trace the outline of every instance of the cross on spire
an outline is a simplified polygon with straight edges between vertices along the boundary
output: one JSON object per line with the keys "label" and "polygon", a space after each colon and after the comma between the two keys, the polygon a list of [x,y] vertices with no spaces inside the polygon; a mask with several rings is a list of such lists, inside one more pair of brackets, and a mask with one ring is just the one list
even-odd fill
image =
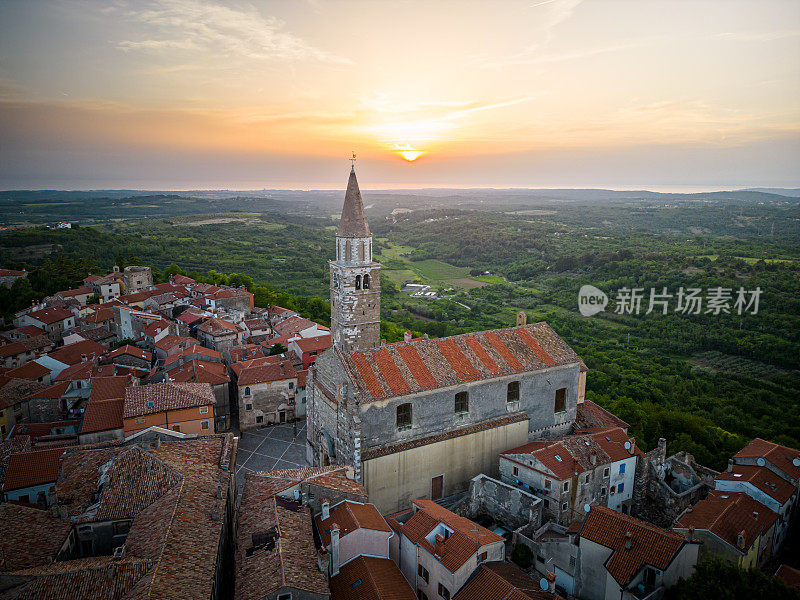
{"label": "cross on spire", "polygon": [[357,159],[356,154],[353,150],[352,155],[352,156],[349,160],[351,161],[352,167],[353,168],[356,161]]}

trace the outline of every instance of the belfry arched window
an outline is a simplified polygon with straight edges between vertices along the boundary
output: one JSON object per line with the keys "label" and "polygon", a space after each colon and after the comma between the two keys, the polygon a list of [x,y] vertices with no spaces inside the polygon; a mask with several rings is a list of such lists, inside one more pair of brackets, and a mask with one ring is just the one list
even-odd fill
{"label": "belfry arched window", "polygon": [[370,278],[368,274],[365,274],[363,278],[363,289],[370,289]]}
{"label": "belfry arched window", "polygon": [[361,277],[360,275],[356,275],[355,282],[355,288],[356,290],[360,290],[361,288]]}

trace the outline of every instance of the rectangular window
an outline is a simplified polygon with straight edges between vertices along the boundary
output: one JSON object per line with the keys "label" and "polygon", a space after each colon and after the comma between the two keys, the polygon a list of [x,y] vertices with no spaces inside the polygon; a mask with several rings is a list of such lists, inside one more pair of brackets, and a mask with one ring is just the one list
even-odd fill
{"label": "rectangular window", "polygon": [[288,387],[291,391],[294,387],[294,383],[293,382],[290,382],[288,383]]}
{"label": "rectangular window", "polygon": [[245,409],[248,411],[251,411],[253,407],[252,403],[248,403],[245,405]]}
{"label": "rectangular window", "polygon": [[624,463],[620,464],[619,471],[620,474],[624,474],[625,472],[626,465],[627,464]]}
{"label": "rectangular window", "polygon": [[409,403],[405,403],[397,406],[396,413],[396,425],[398,429],[407,429],[411,427],[412,423],[412,405]]}
{"label": "rectangular window", "polygon": [[605,486],[604,486],[602,487],[601,488],[601,496],[605,496],[607,494],[607,490]]}
{"label": "rectangular window", "polygon": [[486,561],[488,556],[488,552],[484,552],[480,554],[478,558],[479,562],[484,562]]}
{"label": "rectangular window", "polygon": [[439,596],[445,599],[446,600],[450,600],[450,594],[449,590],[440,583],[438,585],[438,590]]}
{"label": "rectangular window", "polygon": [[570,556],[570,562],[569,560],[570,567],[575,567],[576,562],[576,558],[574,556]]}
{"label": "rectangular window", "polygon": [[138,417],[135,419],[135,423],[138,424],[143,424],[145,421],[144,417]]}
{"label": "rectangular window", "polygon": [[519,470],[517,466],[513,467],[513,474],[515,477],[519,475]]}
{"label": "rectangular window", "polygon": [[292,596],[291,593],[284,593],[286,594],[282,594],[278,595],[277,600],[292,600]]}
{"label": "rectangular window", "polygon": [[20,502],[29,503],[30,499],[29,495],[28,494],[19,495],[17,500]]}
{"label": "rectangular window", "polygon": [[536,557],[537,562],[544,564],[545,562],[545,558],[540,555],[537,554]]}
{"label": "rectangular window", "polygon": [[545,479],[544,486],[545,489],[551,489],[551,482],[549,479]]}
{"label": "rectangular window", "polygon": [[201,430],[208,430],[209,428],[209,421],[202,421],[201,424]]}
{"label": "rectangular window", "polygon": [[454,409],[456,414],[461,414],[469,412],[468,399],[468,392],[459,392],[455,394],[455,398]]}
{"label": "rectangular window", "polygon": [[418,568],[418,576],[424,580],[427,584],[429,581],[429,573],[427,569],[419,563]]}
{"label": "rectangular window", "polygon": [[428,600],[428,597],[422,590],[418,589],[417,592],[417,598],[420,600]]}
{"label": "rectangular window", "polygon": [[588,472],[585,477],[585,484],[589,484],[590,480],[590,475]]}
{"label": "rectangular window", "polygon": [[569,490],[569,481],[565,481],[563,485],[563,490],[564,492],[568,492]]}
{"label": "rectangular window", "polygon": [[604,477],[609,477],[610,473],[610,469],[609,468],[605,468],[603,474]]}
{"label": "rectangular window", "polygon": [[549,500],[544,498],[543,505],[545,509],[549,509]]}
{"label": "rectangular window", "polygon": [[127,534],[130,530],[131,522],[129,521],[119,521],[112,524],[113,532],[114,536]]}
{"label": "rectangular window", "polygon": [[208,406],[201,406],[199,409],[199,413],[204,414],[208,413]]}
{"label": "rectangular window", "polygon": [[624,483],[620,483],[618,486],[617,490],[619,494],[623,493],[624,489]]}
{"label": "rectangular window", "polygon": [[566,410],[566,388],[560,388],[556,390],[555,397],[555,405],[554,412],[562,412]]}
{"label": "rectangular window", "polygon": [[256,423],[263,423],[263,417],[262,415],[258,415],[257,417],[256,415]]}
{"label": "rectangular window", "polygon": [[565,511],[568,509],[568,502],[564,502],[563,504],[562,502],[562,510]]}
{"label": "rectangular window", "polygon": [[515,381],[509,383],[507,387],[507,403],[515,402],[519,400],[519,381]]}
{"label": "rectangular window", "polygon": [[610,492],[613,496],[615,494],[616,486],[611,486],[610,488]]}

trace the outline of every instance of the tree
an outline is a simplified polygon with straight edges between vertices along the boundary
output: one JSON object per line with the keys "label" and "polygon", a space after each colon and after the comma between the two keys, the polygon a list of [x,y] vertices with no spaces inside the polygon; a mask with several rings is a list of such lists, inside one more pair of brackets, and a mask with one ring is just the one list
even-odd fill
{"label": "tree", "polygon": [[744,569],[715,557],[711,556],[698,563],[694,573],[686,580],[681,579],[678,583],[667,590],[663,600],[750,600],[758,598],[779,598],[789,600],[800,600],[800,591],[788,587],[781,579],[768,575],[757,569]]}
{"label": "tree", "polygon": [[275,343],[270,347],[268,355],[273,356],[283,354],[287,352],[288,350],[286,347],[279,343]]}

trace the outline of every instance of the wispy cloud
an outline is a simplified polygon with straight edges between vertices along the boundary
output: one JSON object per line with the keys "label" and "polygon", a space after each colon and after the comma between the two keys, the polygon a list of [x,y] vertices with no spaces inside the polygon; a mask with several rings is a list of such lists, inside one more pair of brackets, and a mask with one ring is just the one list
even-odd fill
{"label": "wispy cloud", "polygon": [[300,37],[286,30],[286,24],[278,18],[262,15],[255,7],[235,8],[212,2],[203,2],[196,0],[165,0],[139,8],[131,8],[125,11],[125,17],[145,26],[143,39],[135,40],[131,39],[118,42],[117,47],[125,51],[207,51],[224,57],[268,61],[315,61],[337,65],[351,64],[350,60],[312,45]]}

